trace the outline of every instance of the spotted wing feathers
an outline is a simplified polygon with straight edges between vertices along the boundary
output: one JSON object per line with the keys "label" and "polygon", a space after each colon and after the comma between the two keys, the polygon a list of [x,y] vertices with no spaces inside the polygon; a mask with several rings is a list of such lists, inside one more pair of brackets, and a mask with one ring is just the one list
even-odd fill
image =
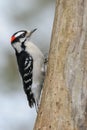
{"label": "spotted wing feathers", "polygon": [[19,67],[19,70],[22,77],[24,89],[25,93],[26,93],[29,104],[30,108],[31,107],[35,104],[34,94],[33,96],[32,90],[31,87],[32,89],[32,84],[33,80],[32,82],[33,78],[32,80],[33,74],[33,60],[31,56],[32,55],[30,55],[25,52],[25,53],[20,54],[19,58],[17,59]]}

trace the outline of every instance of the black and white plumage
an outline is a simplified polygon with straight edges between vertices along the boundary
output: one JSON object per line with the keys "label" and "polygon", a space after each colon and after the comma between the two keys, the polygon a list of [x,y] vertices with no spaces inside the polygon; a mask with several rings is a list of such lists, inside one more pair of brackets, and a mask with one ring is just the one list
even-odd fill
{"label": "black and white plumage", "polygon": [[40,101],[39,102],[40,98],[41,92],[43,84],[45,73],[46,69],[45,71],[45,59],[43,54],[40,50],[36,45],[29,41],[29,38],[33,32],[37,30],[35,28],[33,31],[29,32],[25,30],[23,30],[19,31],[14,34],[13,35],[11,38],[11,43],[14,49],[15,49],[16,55],[19,71],[21,75],[23,82],[24,90],[27,96],[27,97],[29,104],[30,107],[33,107],[35,103],[35,105],[37,110],[38,110],[38,108]]}

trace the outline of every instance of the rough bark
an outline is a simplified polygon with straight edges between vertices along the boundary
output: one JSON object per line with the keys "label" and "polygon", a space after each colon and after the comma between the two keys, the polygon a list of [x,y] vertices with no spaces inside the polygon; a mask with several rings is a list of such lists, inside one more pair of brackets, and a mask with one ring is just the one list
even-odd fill
{"label": "rough bark", "polygon": [[56,6],[54,22],[52,35],[50,49],[48,67],[46,78],[44,85],[41,103],[34,130],[87,130],[87,0],[56,0]]}

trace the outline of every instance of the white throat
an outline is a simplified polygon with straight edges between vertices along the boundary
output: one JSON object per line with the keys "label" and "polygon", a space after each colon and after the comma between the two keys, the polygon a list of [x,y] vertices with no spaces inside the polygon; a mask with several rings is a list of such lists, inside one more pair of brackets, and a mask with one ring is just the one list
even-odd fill
{"label": "white throat", "polygon": [[19,53],[24,49],[21,47],[21,43],[18,42],[13,44],[13,48],[17,50],[16,51]]}

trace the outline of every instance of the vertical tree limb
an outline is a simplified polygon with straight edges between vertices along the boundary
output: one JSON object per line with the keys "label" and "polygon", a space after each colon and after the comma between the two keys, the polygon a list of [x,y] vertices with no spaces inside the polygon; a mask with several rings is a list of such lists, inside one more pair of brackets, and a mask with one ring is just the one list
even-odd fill
{"label": "vertical tree limb", "polygon": [[46,78],[44,85],[42,97],[41,105],[37,118],[34,130],[87,130],[87,0],[56,0],[56,8],[54,22],[50,49],[48,67]]}

